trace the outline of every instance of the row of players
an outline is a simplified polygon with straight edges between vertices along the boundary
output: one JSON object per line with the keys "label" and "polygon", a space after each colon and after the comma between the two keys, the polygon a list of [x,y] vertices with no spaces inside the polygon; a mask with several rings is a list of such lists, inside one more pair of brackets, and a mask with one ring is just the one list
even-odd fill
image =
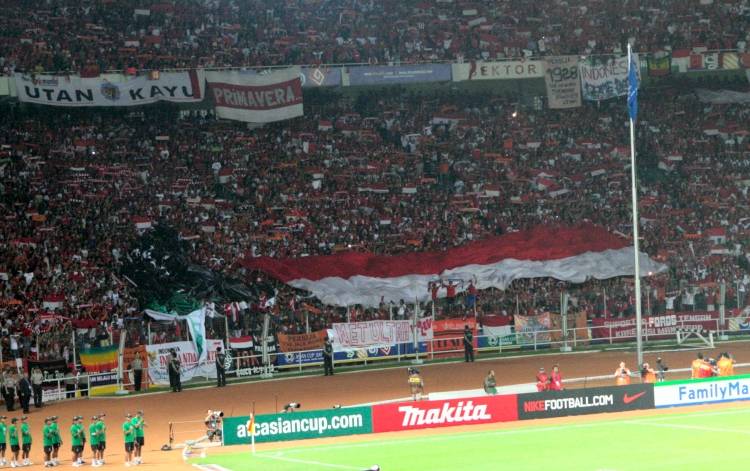
{"label": "row of players", "polygon": [[[7,446],[11,448],[10,464],[12,468],[32,465],[29,455],[33,441],[30,428],[27,422],[27,417],[11,418],[8,426],[6,416],[0,416],[0,466],[7,466],[6,454]],[[142,463],[141,452],[145,442],[144,428],[145,424],[143,411],[139,411],[134,416],[128,413],[122,427],[124,437],[126,461],[125,466],[138,465]],[[45,458],[44,467],[59,466],[58,454],[63,442],[57,416],[45,417],[42,433],[42,441]],[[99,467],[105,464],[104,453],[106,446],[106,426],[104,422],[105,414],[92,416],[88,429],[88,435],[93,456],[92,467]],[[74,416],[70,428],[72,459],[72,467],[84,466],[83,454],[87,438],[82,416]],[[19,451],[22,455],[19,462]]]}

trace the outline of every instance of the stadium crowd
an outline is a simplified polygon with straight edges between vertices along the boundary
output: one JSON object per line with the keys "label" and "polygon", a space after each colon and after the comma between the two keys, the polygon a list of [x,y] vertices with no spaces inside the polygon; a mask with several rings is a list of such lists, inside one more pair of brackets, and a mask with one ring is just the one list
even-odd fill
{"label": "stadium crowd", "polygon": [[[191,262],[255,283],[275,283],[260,273],[246,273],[237,262],[245,256],[297,257],[353,250],[385,254],[445,249],[486,237],[537,226],[590,221],[627,236],[631,232],[627,134],[621,102],[588,103],[573,111],[553,111],[519,103],[517,98],[454,89],[422,94],[396,88],[345,94],[321,90],[305,94],[305,117],[256,129],[215,120],[211,110],[163,105],[129,109],[46,109],[0,102],[0,310],[3,353],[8,356],[71,357],[70,338],[75,335],[77,348],[111,342],[115,331],[125,329],[136,342],[174,340],[185,334],[178,329],[155,329],[147,340],[133,284],[119,272],[126,262],[138,258],[161,265],[136,243],[141,235],[159,225],[174,228],[191,247]],[[9,2],[0,21],[0,69],[5,75],[17,71],[74,71],[93,76],[111,68],[135,73],[147,68],[243,66],[355,62],[375,63],[489,59],[545,54],[588,54],[622,52],[631,30],[640,30],[635,49],[649,51],[699,47],[745,51],[750,8],[742,1],[693,4],[653,0],[602,5],[592,1],[509,2],[287,1],[254,0],[163,3],[139,2]],[[729,307],[743,307],[750,280],[745,256],[750,219],[743,217],[747,203],[748,105],[713,105],[699,102],[691,92],[693,85],[671,79],[643,91],[638,130],[643,250],[670,267],[670,272],[646,279],[644,303],[650,312],[715,308],[719,283],[726,282]],[[633,310],[633,288],[622,280],[591,281],[578,285],[545,279],[515,281],[506,291],[483,290],[475,303],[434,303],[437,315],[512,314],[557,310],[561,290],[571,293],[573,306],[593,316],[629,316]],[[325,307],[302,293],[276,283],[276,292],[244,309],[230,324],[232,336],[258,334],[258,311],[272,311],[276,330],[292,333],[319,329],[335,321],[409,316],[414,308],[406,303],[383,304],[377,309]],[[738,87],[737,83],[702,83],[706,86]]]}
{"label": "stadium crowd", "polygon": [[[238,124],[213,120],[210,111],[158,106],[124,112],[108,110],[50,110],[5,103],[0,118],[2,239],[0,256],[6,353],[13,343],[26,354],[36,350],[35,335],[60,356],[68,345],[65,338],[74,328],[81,344],[100,345],[123,320],[141,315],[129,283],[117,273],[126,259],[149,256],[135,246],[140,235],[156,226],[172,226],[191,247],[192,262],[254,282],[267,281],[261,273],[246,273],[237,262],[244,256],[294,257],[354,250],[388,254],[426,250],[441,250],[493,235],[544,225],[569,224],[587,220],[624,234],[630,233],[627,133],[620,103],[587,104],[571,113],[522,107],[513,99],[466,92],[421,95],[394,89],[351,97],[322,92],[307,97],[305,118],[252,130]],[[748,222],[740,209],[747,206],[747,105],[712,105],[701,103],[676,81],[671,86],[643,91],[640,127],[642,249],[671,267],[668,273],[646,279],[649,310],[700,309],[715,305],[719,282],[728,282],[728,306],[743,306],[748,280],[745,253]],[[573,305],[593,316],[621,316],[633,313],[632,288],[622,280],[592,281],[579,285],[544,279],[515,282],[507,291],[482,290],[476,304],[478,314],[523,314],[557,309],[561,289],[571,292]],[[279,331],[293,333],[306,330],[302,309],[315,314],[306,320],[313,331],[337,320],[408,316],[414,306],[395,304],[369,310],[354,306],[348,311],[322,305],[280,284],[272,304],[262,301],[248,307],[231,327],[233,334],[249,335],[260,326],[252,312],[272,310]],[[446,315],[470,315],[475,307],[447,309]],[[447,305],[437,304],[438,316]]]}
{"label": "stadium crowd", "polygon": [[[534,55],[622,53],[628,41],[636,41],[636,50],[647,52],[696,48],[746,50],[750,9],[746,1],[698,2],[674,2],[666,0],[641,0],[634,2],[599,2],[591,0],[529,2],[521,0],[441,1],[405,2],[396,0],[226,1],[143,2],[139,0],[94,2],[65,0],[52,2],[7,1],[0,22],[0,71],[5,72],[75,71],[90,75],[110,70],[132,70],[196,67],[255,66],[331,63],[403,63],[428,61],[490,60]],[[630,32],[639,31],[636,39]]]}

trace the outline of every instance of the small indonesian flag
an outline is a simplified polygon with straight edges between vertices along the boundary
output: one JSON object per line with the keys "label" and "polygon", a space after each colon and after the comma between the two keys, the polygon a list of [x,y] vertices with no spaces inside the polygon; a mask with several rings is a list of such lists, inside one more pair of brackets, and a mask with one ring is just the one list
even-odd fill
{"label": "small indonesian flag", "polygon": [[62,309],[66,297],[62,294],[50,294],[43,299],[43,308],[51,310]]}
{"label": "small indonesian flag", "polygon": [[241,337],[236,337],[230,338],[230,345],[232,349],[248,349],[253,347],[253,336],[243,336]]}

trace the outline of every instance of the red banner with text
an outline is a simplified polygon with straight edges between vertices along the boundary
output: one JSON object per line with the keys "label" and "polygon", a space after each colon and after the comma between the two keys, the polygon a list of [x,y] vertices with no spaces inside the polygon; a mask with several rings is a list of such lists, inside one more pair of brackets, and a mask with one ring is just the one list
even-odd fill
{"label": "red banner with text", "polygon": [[[657,316],[643,317],[642,324],[644,337],[650,339],[660,339],[674,337],[678,329],[682,331],[702,331],[717,330],[719,322],[719,313],[715,311],[691,311],[687,312],[678,312]],[[635,317],[630,318],[592,319],[592,338],[607,338],[612,337],[613,341],[632,341],[635,337],[636,326]]]}
{"label": "red banner with text", "polygon": [[512,421],[518,420],[517,395],[501,395],[433,401],[412,401],[390,404],[376,405],[372,407],[373,433],[430,428],[481,424]]}
{"label": "red banner with text", "polygon": [[468,318],[466,319],[458,318],[438,320],[433,322],[433,342],[431,342],[432,350],[436,357],[442,357],[459,356],[463,355],[463,342],[464,328],[468,325],[472,331],[474,338],[474,346],[477,347],[477,324],[475,318]]}

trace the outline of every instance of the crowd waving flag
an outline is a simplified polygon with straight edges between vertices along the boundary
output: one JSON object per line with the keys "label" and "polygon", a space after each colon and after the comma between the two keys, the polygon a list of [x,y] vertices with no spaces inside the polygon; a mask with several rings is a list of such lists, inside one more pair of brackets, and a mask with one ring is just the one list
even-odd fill
{"label": "crowd waving flag", "polygon": [[86,372],[110,372],[118,367],[118,346],[109,346],[107,347],[101,347],[84,350],[80,353],[80,361]]}
{"label": "crowd waving flag", "polygon": [[[473,280],[477,289],[497,288],[504,289],[515,279],[550,277],[579,284],[591,278],[603,279],[634,274],[633,248],[630,241],[613,234],[601,227],[587,224],[574,227],[538,227],[531,230],[511,233],[438,252],[407,253],[402,255],[384,256],[354,252],[294,259],[246,258],[243,262],[245,268],[262,271],[291,286],[309,291],[326,304],[342,306],[358,304],[377,307],[381,300],[398,302],[401,298],[409,302],[430,300],[428,285],[440,279]],[[640,254],[641,276],[666,270],[666,266],[649,259],[646,254]]]}

